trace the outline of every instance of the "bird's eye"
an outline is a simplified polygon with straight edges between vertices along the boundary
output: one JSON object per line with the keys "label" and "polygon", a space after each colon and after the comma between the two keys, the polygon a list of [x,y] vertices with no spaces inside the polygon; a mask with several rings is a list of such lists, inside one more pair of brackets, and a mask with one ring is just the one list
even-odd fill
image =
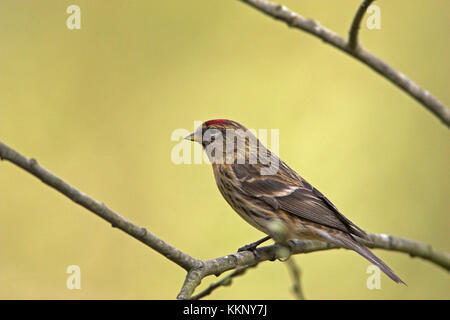
{"label": "bird's eye", "polygon": [[222,138],[222,134],[220,130],[212,128],[207,130],[203,133],[203,141],[204,141],[208,144],[212,142],[217,141]]}
{"label": "bird's eye", "polygon": [[213,141],[217,140],[218,136],[219,138],[219,133],[215,133],[211,135],[211,140]]}

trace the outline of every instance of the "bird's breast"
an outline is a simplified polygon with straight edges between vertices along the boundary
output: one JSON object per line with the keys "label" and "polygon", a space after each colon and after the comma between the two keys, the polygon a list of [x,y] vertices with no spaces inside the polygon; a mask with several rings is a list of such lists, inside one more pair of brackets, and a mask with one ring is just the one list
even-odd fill
{"label": "bird's breast", "polygon": [[229,165],[213,165],[213,170],[217,186],[222,195],[231,207],[247,222],[251,225],[264,233],[269,234],[268,226],[268,222],[277,217],[272,208],[263,201],[257,198],[246,195],[246,193],[242,191],[239,180],[237,179]]}

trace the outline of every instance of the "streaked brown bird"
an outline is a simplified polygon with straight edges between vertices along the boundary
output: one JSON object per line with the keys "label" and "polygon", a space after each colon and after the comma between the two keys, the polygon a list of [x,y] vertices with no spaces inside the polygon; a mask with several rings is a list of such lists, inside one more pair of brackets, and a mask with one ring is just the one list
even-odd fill
{"label": "streaked brown bird", "polygon": [[269,236],[243,248],[254,250],[257,245],[268,239],[272,238],[277,242],[278,235],[274,233],[270,223],[277,221],[285,228],[287,235],[287,239],[318,240],[338,245],[355,251],[379,268],[396,283],[404,283],[385,263],[371,252],[359,239],[369,240],[367,234],[348,219],[320,192],[288,166],[272,152],[264,147],[254,135],[242,125],[232,120],[218,119],[204,122],[199,128],[185,139],[200,143],[206,152],[212,164],[215,179],[220,192],[233,209],[247,222]]}

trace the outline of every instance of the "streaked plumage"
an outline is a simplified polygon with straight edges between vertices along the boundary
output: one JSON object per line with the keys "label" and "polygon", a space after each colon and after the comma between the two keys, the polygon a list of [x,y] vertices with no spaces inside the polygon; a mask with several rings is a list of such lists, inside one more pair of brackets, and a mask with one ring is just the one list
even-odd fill
{"label": "streaked plumage", "polygon": [[[358,241],[358,238],[367,239],[366,233],[340,213],[338,209],[321,193],[289,167],[280,159],[263,146],[245,127],[234,121],[222,119],[206,121],[196,132],[186,138],[201,143],[205,149],[210,148],[212,143],[220,143],[217,135],[210,141],[203,140],[203,133],[212,128],[219,135],[226,136],[228,130],[234,130],[238,139],[246,140],[239,151],[239,144],[235,143],[233,152],[226,155],[225,138],[222,141],[223,145],[221,157],[226,161],[211,161],[216,182],[219,189],[224,198],[239,215],[250,224],[261,231],[273,237],[276,242],[276,237],[269,228],[270,222],[276,220],[280,221],[287,227],[289,239],[301,239],[320,240],[340,245],[355,251],[377,266],[396,282],[404,283],[395,273],[366,247]],[[273,174],[266,175],[261,173],[263,168],[268,168],[270,163],[278,163],[277,171]],[[245,164],[237,161],[239,152],[245,155]],[[259,143],[255,145],[248,142],[254,138]],[[262,161],[261,155],[265,155],[270,161]],[[252,157],[257,160],[255,164],[251,162]]]}

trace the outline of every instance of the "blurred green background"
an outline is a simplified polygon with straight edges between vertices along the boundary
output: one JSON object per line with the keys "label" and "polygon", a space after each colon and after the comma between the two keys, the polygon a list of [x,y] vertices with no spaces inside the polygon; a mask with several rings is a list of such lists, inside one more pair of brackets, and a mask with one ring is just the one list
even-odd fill
{"label": "blurred green background", "polygon": [[[176,143],[169,138],[174,129],[183,128],[193,131],[193,121],[224,117],[236,120],[249,128],[280,129],[280,157],[324,193],[350,219],[367,231],[391,234],[421,241],[450,252],[449,234],[450,149],[449,130],[427,110],[370,69],[303,32],[292,30],[237,1],[175,0],[103,1],[29,1],[1,0],[0,5],[0,140],[27,156],[36,158],[42,165],[76,187],[192,256],[208,260],[231,252],[263,235],[240,219],[219,195],[209,165],[176,165],[171,162],[171,151]],[[41,183],[31,175],[4,161],[0,163],[0,299],[174,299],[186,275],[181,268]],[[450,100],[449,0],[377,1],[381,9],[381,30],[369,30],[363,25],[360,36],[365,47],[408,76],[448,105]],[[353,252],[339,250],[295,256],[296,261],[301,268],[304,293],[308,299],[450,299],[450,280],[447,272],[427,262],[404,254],[375,250],[409,286],[396,285],[383,274],[380,291],[366,289],[368,262]],[[207,298],[220,299],[293,299],[289,271],[281,262],[265,262]],[[290,0],[282,3],[345,36],[353,16],[361,0],[336,1]],[[66,267],[73,264],[81,266],[82,290],[66,289]],[[81,30],[66,29],[67,7],[73,3],[81,7]],[[217,278],[206,278],[200,288],[204,288]]]}

